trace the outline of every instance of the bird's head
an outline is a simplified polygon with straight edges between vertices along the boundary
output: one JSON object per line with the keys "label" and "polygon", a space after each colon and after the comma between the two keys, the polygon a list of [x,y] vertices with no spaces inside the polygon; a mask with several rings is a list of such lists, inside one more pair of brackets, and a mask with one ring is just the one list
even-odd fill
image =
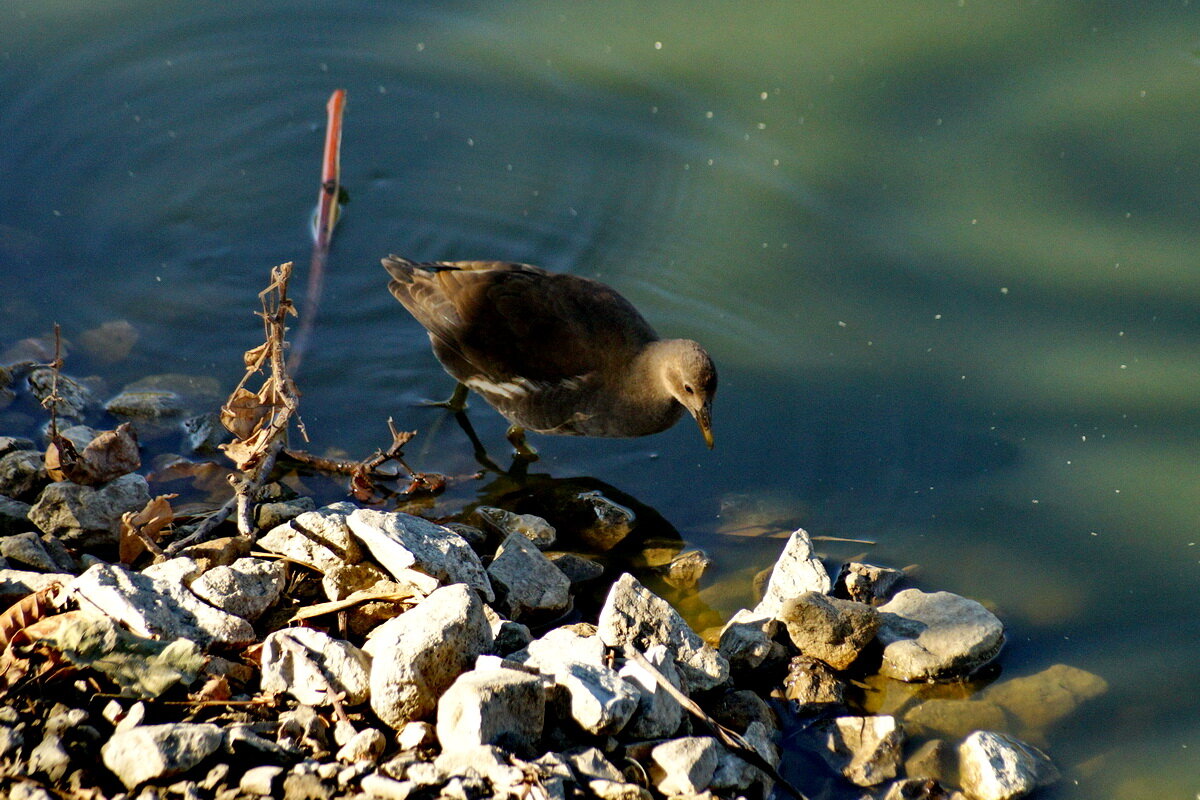
{"label": "bird's head", "polygon": [[711,422],[711,410],[718,383],[716,368],[708,354],[700,344],[690,340],[671,340],[670,347],[669,368],[664,372],[668,391],[696,420],[707,445],[711,449],[714,443]]}

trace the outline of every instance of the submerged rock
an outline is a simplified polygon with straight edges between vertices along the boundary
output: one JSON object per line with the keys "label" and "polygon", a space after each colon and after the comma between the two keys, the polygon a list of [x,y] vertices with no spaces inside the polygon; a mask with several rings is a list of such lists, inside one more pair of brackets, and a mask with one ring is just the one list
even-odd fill
{"label": "submerged rock", "polygon": [[531,514],[517,514],[500,508],[489,506],[481,506],[476,509],[476,514],[483,523],[484,528],[505,538],[514,534],[522,536],[539,549],[544,550],[552,546],[557,538],[555,528],[541,517]]}

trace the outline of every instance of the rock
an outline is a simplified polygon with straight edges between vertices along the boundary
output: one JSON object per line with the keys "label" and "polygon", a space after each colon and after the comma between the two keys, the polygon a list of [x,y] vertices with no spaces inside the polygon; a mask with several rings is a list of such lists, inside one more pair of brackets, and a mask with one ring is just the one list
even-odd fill
{"label": "rock", "polygon": [[812,592],[805,592],[784,601],[776,617],[787,627],[790,638],[803,655],[821,660],[836,670],[845,670],[856,660],[861,652],[874,638],[880,624],[878,613],[868,605],[847,600],[843,600]]}
{"label": "rock", "polygon": [[232,440],[232,435],[220,422],[220,414],[213,412],[206,412],[196,415],[188,416],[181,420],[180,425],[186,444],[185,452],[192,454],[213,454],[219,452],[219,446]]}
{"label": "rock", "polygon": [[506,538],[514,534],[524,537],[540,550],[545,550],[556,542],[556,529],[543,518],[532,514],[517,514],[500,508],[489,506],[481,506],[476,509],[476,514],[483,524],[484,529]]}
{"label": "rock", "polygon": [[775,650],[775,639],[780,623],[773,617],[763,616],[751,610],[741,609],[732,616],[722,631],[719,639],[718,650],[729,662],[733,671],[742,672],[758,668]]}
{"label": "rock", "polygon": [[787,675],[784,680],[785,697],[792,702],[797,713],[806,714],[816,713],[823,709],[843,704],[845,696],[845,683],[838,678],[827,664],[807,656],[797,656],[790,661]]}
{"label": "rock", "polygon": [[126,320],[110,320],[96,327],[83,332],[79,337],[79,345],[96,363],[109,364],[121,361],[128,357],[139,338],[139,333],[133,325]]}
{"label": "rock", "polygon": [[623,729],[639,706],[640,692],[619,676],[616,671],[606,665],[577,662],[558,665],[552,673],[556,684],[568,693],[571,718],[588,733],[599,735],[615,734]]}
{"label": "rock", "polygon": [[364,794],[369,798],[378,798],[382,800],[407,800],[417,787],[413,781],[398,781],[379,774],[368,774],[363,777],[360,784]]}
{"label": "rock", "polygon": [[55,733],[47,733],[39,744],[31,751],[28,761],[28,767],[30,774],[43,776],[50,784],[56,785],[61,783],[70,766],[70,757],[64,747],[61,737]]}
{"label": "rock", "polygon": [[201,568],[198,562],[188,557],[179,556],[174,558],[151,564],[141,570],[140,574],[144,577],[179,585],[186,586],[201,575]]}
{"label": "rock", "polygon": [[362,549],[357,540],[350,532],[347,520],[356,507],[347,502],[339,502],[311,512],[305,512],[286,523],[272,529],[258,540],[258,547],[314,566],[323,573],[331,569],[349,564],[356,564],[364,559]]}
{"label": "rock", "polygon": [[178,775],[197,765],[220,747],[223,737],[221,729],[215,725],[204,723],[169,723],[167,724],[139,726],[116,732],[101,748],[102,760],[106,767],[116,775],[127,788],[132,789],[147,781]]}
{"label": "rock", "polygon": [[204,647],[214,643],[234,646],[247,644],[258,639],[249,622],[206,604],[181,585],[130,571],[120,566],[100,563],[93,566],[69,583],[68,588],[84,606],[95,608],[141,636],[169,640],[179,638],[189,639]]}
{"label": "rock", "polygon": [[528,626],[501,618],[493,610],[492,613],[496,615],[494,620],[489,617],[489,622],[493,635],[493,653],[500,656],[507,656],[527,648],[533,641],[532,635]]}
{"label": "rock", "polygon": [[283,767],[274,765],[264,765],[250,768],[243,775],[239,783],[240,790],[246,794],[264,796],[275,795],[282,785],[282,781],[285,771]]}
{"label": "rock", "polygon": [[1003,709],[991,702],[976,699],[930,698],[907,710],[903,716],[905,729],[913,735],[928,736],[939,736],[951,739],[961,739],[976,730],[1006,727],[1008,721]]}
{"label": "rock", "polygon": [[690,691],[708,690],[726,681],[729,675],[729,662],[695,633],[669,603],[650,592],[631,575],[625,572],[614,584],[600,613],[598,627],[599,637],[609,646],[619,648],[628,644],[643,650],[655,644],[663,644],[674,654]]}
{"label": "rock", "polygon": [[355,735],[341,747],[336,756],[339,761],[351,763],[362,761],[376,762],[387,748],[387,740],[383,733],[374,728],[367,728],[355,734]]}
{"label": "rock", "polygon": [[191,591],[208,603],[247,620],[255,620],[277,601],[283,591],[286,574],[286,565],[283,561],[254,558],[242,558],[227,566],[218,566],[204,573],[190,584]]}
{"label": "rock", "polygon": [[435,726],[427,722],[421,721],[414,721],[406,724],[401,728],[396,738],[399,747],[403,750],[408,750],[420,748],[429,748],[437,743],[436,730]]}
{"label": "rock", "polygon": [[827,594],[833,584],[825,567],[816,555],[810,537],[803,529],[798,529],[791,534],[780,556],[772,569],[763,598],[754,610],[757,617],[776,617],[785,600],[809,591]]}
{"label": "rock", "polygon": [[894,718],[890,716],[844,716],[816,723],[811,729],[818,741],[818,751],[830,767],[858,786],[874,786],[896,776],[900,766],[904,737]]}
{"label": "rock", "polygon": [[652,800],[653,796],[648,790],[635,783],[620,781],[613,781],[602,779],[593,779],[586,784],[591,793],[601,800]]}
{"label": "rock", "polygon": [[320,759],[328,755],[329,741],[329,726],[325,719],[319,715],[314,707],[307,705],[301,705],[293,709],[282,713],[278,716],[277,745],[286,751],[306,752],[316,759]]}
{"label": "rock", "polygon": [[606,780],[615,782],[624,781],[624,776],[608,759],[600,750],[594,747],[582,747],[569,751],[564,754],[572,772],[580,783],[586,783],[592,780]]}
{"label": "rock", "polygon": [[[991,685],[980,695],[980,699],[996,704],[1023,725],[1022,735],[1033,735],[1040,739],[1050,727],[1073,712],[1083,703],[1107,692],[1108,684],[1103,678],[1087,671],[1063,664],[1057,664],[1033,675],[1009,679]],[[978,726],[983,728],[1000,726]]]}
{"label": "rock", "polygon": [[59,418],[69,420],[81,420],[98,409],[98,402],[93,391],[84,383],[61,373],[55,379],[54,370],[47,366],[37,366],[29,371],[27,378],[31,393],[40,402],[44,402],[53,394],[58,397],[57,412]]}
{"label": "rock", "polygon": [[12,451],[0,458],[0,494],[16,500],[33,500],[43,487],[51,482],[44,465],[42,452],[29,449]]}
{"label": "rock", "polygon": [[0,457],[5,456],[14,451],[32,451],[36,448],[33,440],[24,437],[4,436],[0,436]]}
{"label": "rock", "polygon": [[9,569],[0,569],[0,600],[8,604],[41,590],[56,584],[65,585],[75,578],[73,574],[57,573],[46,573]]}
{"label": "rock", "polygon": [[24,725],[12,726],[5,724],[0,726],[0,759],[17,758],[25,744]]}
{"label": "rock", "polygon": [[496,745],[524,756],[531,755],[542,732],[546,700],[541,678],[523,671],[503,668],[486,671],[474,670],[461,674],[438,701],[436,734],[444,752],[477,747],[483,745]]}
{"label": "rock", "polygon": [[293,519],[304,513],[316,511],[315,502],[311,497],[298,497],[290,500],[260,503],[255,509],[255,522],[260,529],[269,530]]}
{"label": "rock", "polygon": [[[622,732],[627,737],[637,739],[652,739],[670,737],[679,729],[683,719],[683,710],[678,701],[663,688],[652,674],[636,662],[628,661],[619,671],[619,675],[638,689],[640,696],[635,714]],[[664,645],[655,645],[647,650],[645,656],[652,666],[677,689],[681,689],[681,680],[673,658]]]}
{"label": "rock", "polygon": [[597,634],[596,629],[585,622],[574,625],[561,626],[550,631],[530,643],[523,652],[516,652],[511,655],[513,660],[536,668],[548,674],[552,673],[562,665],[578,662],[600,665],[604,663],[606,650],[605,644]]}
{"label": "rock", "polygon": [[332,567],[325,572],[322,578],[322,587],[327,597],[334,601],[343,599],[356,591],[371,589],[383,582],[399,587],[397,583],[391,580],[390,576],[369,560],[358,563]]}
{"label": "rock", "polygon": [[943,785],[954,785],[957,781],[957,757],[955,751],[943,739],[931,739],[920,745],[905,761],[904,774],[913,779],[935,781]]}
{"label": "rock", "polygon": [[696,795],[708,789],[716,771],[722,750],[721,746],[714,738],[707,736],[688,736],[658,744],[651,752],[651,757],[657,769],[652,769],[651,777],[660,792],[669,797],[675,795]]}
{"label": "rock", "polygon": [[589,491],[578,494],[576,500],[592,512],[594,519],[591,524],[581,527],[577,535],[581,542],[593,550],[600,552],[607,552],[622,542],[631,532],[636,522],[636,516],[632,510],[611,500],[599,491]]}
{"label": "rock", "polygon": [[882,603],[891,597],[895,588],[906,576],[903,571],[858,562],[850,562],[843,565],[835,583],[833,593],[837,596],[874,606]]}
{"label": "rock", "polygon": [[414,568],[446,584],[463,583],[476,590],[486,602],[492,602],[495,598],[490,582],[478,556],[461,536],[446,528],[418,517],[400,512],[382,512],[358,508],[347,520],[351,533],[364,543],[379,564],[401,580],[409,567]]}
{"label": "rock", "polygon": [[694,589],[707,569],[711,566],[712,561],[702,550],[689,550],[677,555],[667,564],[657,569],[667,584],[677,589],[683,590]]}
{"label": "rock", "polygon": [[879,608],[882,622],[877,636],[884,649],[880,674],[903,681],[922,681],[946,679],[968,675],[994,659],[1001,649],[1004,639],[1002,623],[979,603],[948,592],[925,593],[917,589],[900,591],[891,601]]}
{"label": "rock", "polygon": [[213,378],[166,373],[147,377],[127,385],[114,397],[105,404],[105,410],[116,417],[129,420],[137,430],[140,437],[153,438],[175,432],[184,417],[208,407],[215,407],[220,403],[221,395],[219,383]]}
{"label": "rock", "polygon": [[[771,779],[759,769],[743,759],[733,751],[722,748],[719,756],[717,768],[710,784],[711,788],[718,791],[733,790],[737,792],[744,792],[757,781],[763,783],[766,787],[762,793],[763,798],[769,796]],[[779,752],[771,740],[772,736],[767,727],[761,722],[756,721],[748,728],[744,738],[765,761],[775,767],[779,765]]]}
{"label": "rock", "polygon": [[281,629],[270,634],[263,641],[261,688],[266,693],[288,693],[305,705],[324,705],[333,703],[331,692],[342,695],[342,702],[353,705],[364,702],[369,694],[371,662],[362,651],[348,642],[335,639],[316,629],[298,627]]}
{"label": "rock", "polygon": [[370,678],[371,706],[379,718],[391,727],[398,729],[408,722],[426,717],[435,709],[438,699],[460,674],[468,669],[477,656],[488,651],[492,644],[492,635],[477,594],[464,584],[455,584],[437,589],[413,609],[381,625],[373,631],[364,648],[373,658]]}
{"label": "rock", "polygon": [[18,501],[6,496],[0,496],[0,536],[8,536],[33,529],[33,523],[29,520],[28,513],[31,508],[29,504]]}
{"label": "rock", "polygon": [[910,778],[896,781],[891,784],[884,795],[882,800],[967,800],[966,796],[958,792],[945,789],[939,782],[927,779]]}
{"label": "rock", "polygon": [[975,800],[1008,800],[1025,796],[1037,788],[1047,786],[1057,781],[1061,776],[1048,757],[1039,750],[1008,735],[991,731],[977,731],[969,736],[958,748],[961,788]]}
{"label": "rock", "polygon": [[530,539],[520,533],[511,533],[501,544],[486,572],[496,593],[497,606],[513,621],[551,617],[566,609],[570,601],[568,578],[543,555]]}
{"label": "rock", "polygon": [[86,548],[97,546],[112,546],[117,544],[121,517],[126,512],[142,510],[149,501],[148,485],[143,475],[127,474],[97,488],[66,482],[56,482],[47,486],[29,512],[29,518],[39,529],[58,538],[66,544]]}
{"label": "rock", "polygon": [[30,532],[6,536],[0,539],[0,553],[12,566],[28,568],[40,572],[55,572],[60,571],[60,567],[47,550],[38,534]]}
{"label": "rock", "polygon": [[573,588],[604,575],[605,567],[593,559],[575,553],[563,552],[557,552],[546,554],[555,567],[565,574]]}
{"label": "rock", "polygon": [[730,690],[708,704],[705,709],[713,719],[736,732],[743,733],[754,723],[759,721],[768,733],[778,731],[779,723],[776,714],[768,703],[753,689]]}

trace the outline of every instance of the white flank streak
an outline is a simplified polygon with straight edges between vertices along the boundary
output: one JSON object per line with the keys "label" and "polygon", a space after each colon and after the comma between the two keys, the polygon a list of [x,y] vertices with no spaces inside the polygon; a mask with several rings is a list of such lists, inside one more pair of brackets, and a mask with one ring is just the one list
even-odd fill
{"label": "white flank streak", "polygon": [[534,383],[526,379],[520,379],[498,383],[493,382],[483,378],[472,378],[464,383],[470,388],[484,395],[495,395],[510,400],[520,396],[524,396],[537,387]]}

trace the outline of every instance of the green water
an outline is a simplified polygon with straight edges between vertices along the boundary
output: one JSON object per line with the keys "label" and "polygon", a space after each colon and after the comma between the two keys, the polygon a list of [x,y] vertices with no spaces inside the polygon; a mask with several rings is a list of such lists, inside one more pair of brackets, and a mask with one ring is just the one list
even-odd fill
{"label": "green water", "polygon": [[[622,442],[541,439],[539,472],[595,476],[650,505],[718,561],[704,601],[725,613],[748,601],[733,579],[769,564],[780,542],[730,534],[754,525],[873,540],[876,546],[830,545],[829,556],[920,567],[921,582],[988,601],[1010,625],[1002,675],[1028,675],[1060,661],[1103,675],[1112,689],[1049,734],[1048,747],[1067,776],[1049,798],[1192,798],[1200,789],[1197,465],[1200,137],[1200,16],[1189,3],[343,3],[7,2],[0,12],[0,344],[45,331],[57,319],[70,337],[109,319],[128,319],[142,334],[130,358],[103,369],[77,355],[76,370],[103,372],[114,385],[155,371],[197,372],[236,382],[241,351],[256,343],[255,296],[275,262],[308,263],[307,219],[316,196],[325,99],[334,87],[349,90],[342,175],[352,200],[337,233],[315,338],[300,378],[312,447],[365,453],[386,443],[384,419],[425,432],[413,455],[420,468],[459,473],[472,469],[460,432],[408,403],[450,389],[414,324],[387,294],[378,258],[391,250],[420,258],[507,258],[601,278],[627,294],[663,333],[701,339],[722,369],[713,454],[687,424],[653,439]],[[500,450],[504,423],[477,403],[472,416],[482,438]]]}

